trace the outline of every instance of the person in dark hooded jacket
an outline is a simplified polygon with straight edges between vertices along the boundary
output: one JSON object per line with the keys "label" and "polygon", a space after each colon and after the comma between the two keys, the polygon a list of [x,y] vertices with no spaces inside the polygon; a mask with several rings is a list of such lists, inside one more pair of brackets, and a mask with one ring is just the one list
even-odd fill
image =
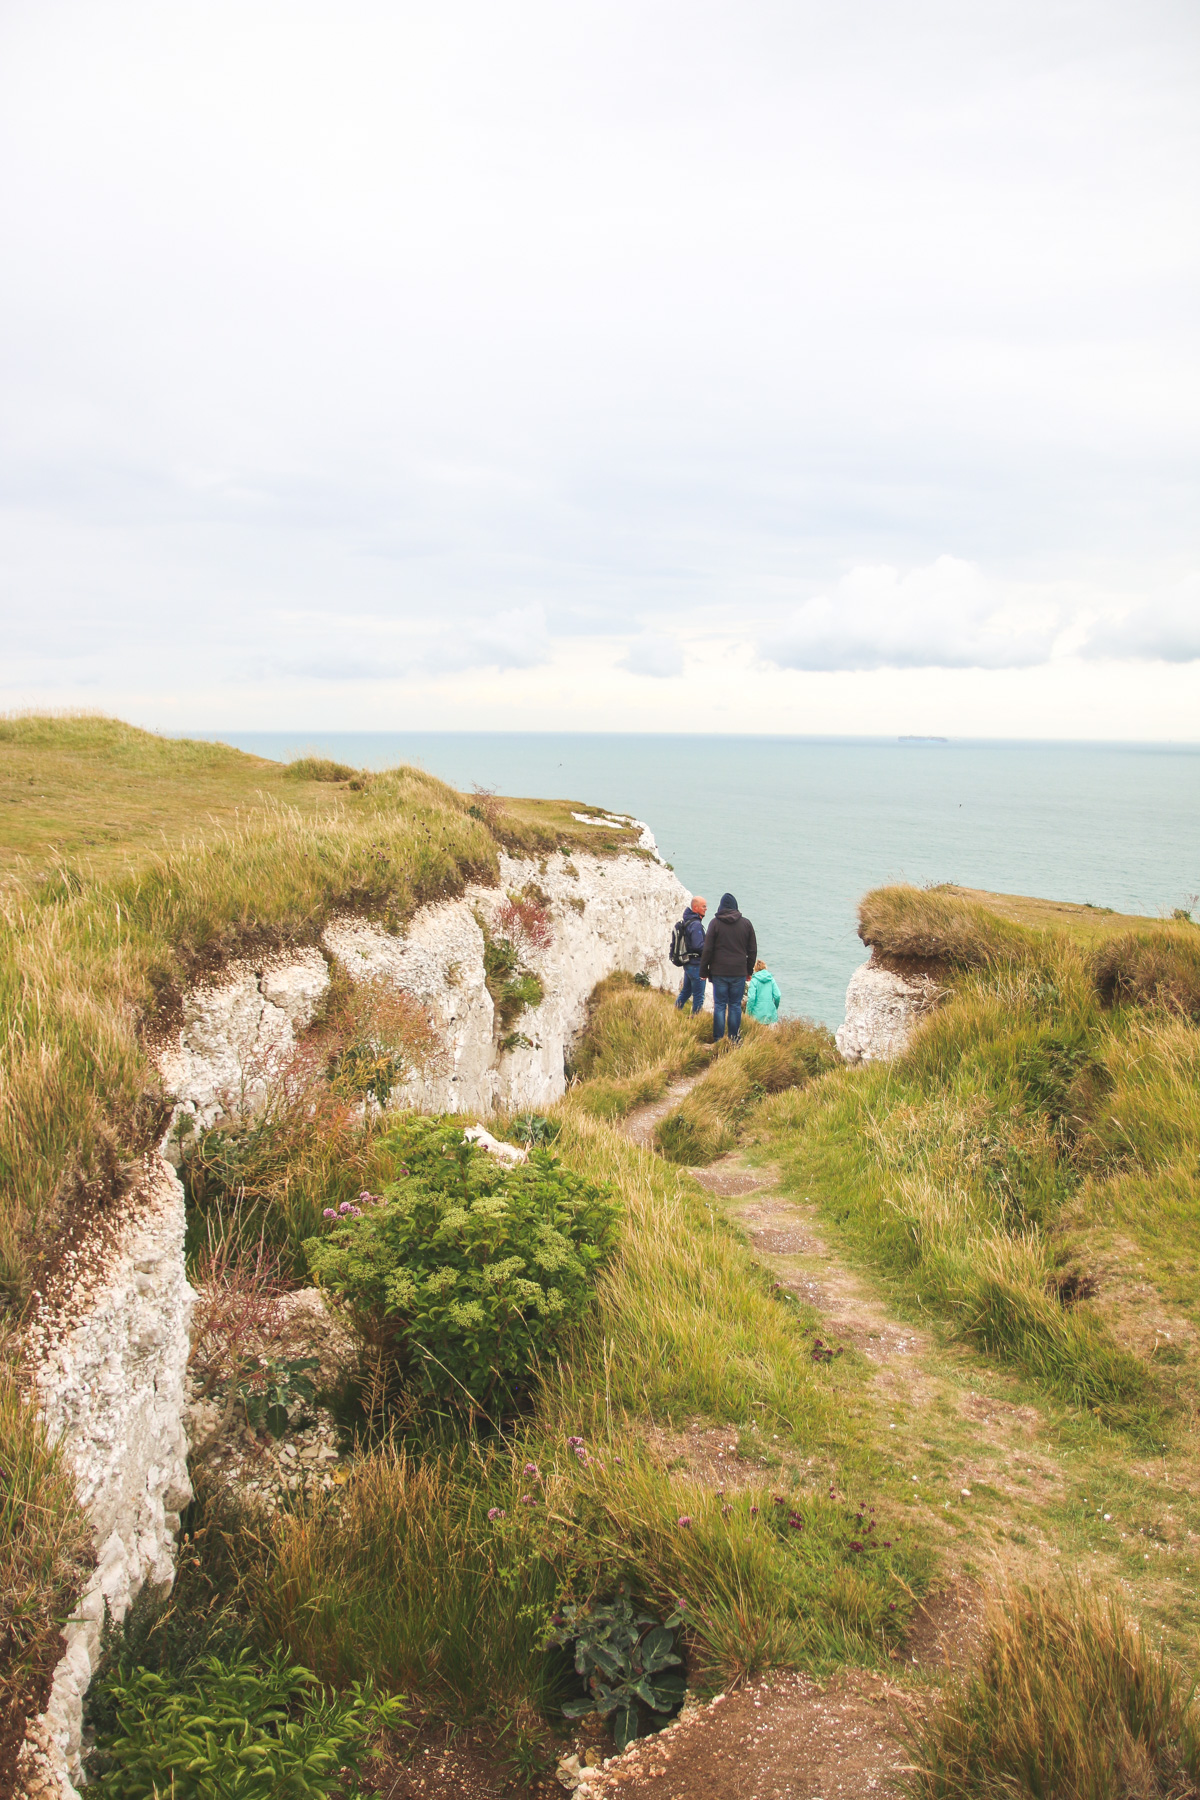
{"label": "person in dark hooded jacket", "polygon": [[722,897],[715,916],[708,928],[699,965],[699,976],[712,982],[714,1006],[714,1042],[719,1040],[727,1033],[734,1042],[739,1039],[743,998],[747,981],[753,972],[757,954],[756,936],[751,922],[740,913],[735,897],[727,892]]}

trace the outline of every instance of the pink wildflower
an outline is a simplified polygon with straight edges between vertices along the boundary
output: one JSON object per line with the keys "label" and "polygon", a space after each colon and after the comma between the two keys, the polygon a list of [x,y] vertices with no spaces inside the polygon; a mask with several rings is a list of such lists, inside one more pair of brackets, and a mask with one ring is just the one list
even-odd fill
{"label": "pink wildflower", "polygon": [[693,1522],[691,1516],[687,1515],[680,1515],[677,1521],[678,1525],[683,1528],[690,1528]]}
{"label": "pink wildflower", "polygon": [[323,1212],[323,1217],[327,1219],[336,1219],[338,1215],[336,1210],[333,1208],[325,1208]]}
{"label": "pink wildflower", "polygon": [[487,1518],[491,1521],[502,1520],[506,1518],[506,1513],[504,1509],[496,1507],[488,1509]]}

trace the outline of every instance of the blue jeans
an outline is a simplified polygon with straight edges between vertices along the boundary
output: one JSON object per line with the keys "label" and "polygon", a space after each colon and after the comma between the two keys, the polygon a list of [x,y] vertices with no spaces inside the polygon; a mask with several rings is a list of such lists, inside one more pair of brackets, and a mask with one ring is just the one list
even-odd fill
{"label": "blue jeans", "polygon": [[746,986],[746,978],[730,978],[712,977],[714,1007],[713,1018],[713,1031],[714,1041],[721,1039],[726,1033],[726,1019],[728,1015],[728,1035],[733,1040],[739,1039],[742,1011],[742,1004]]}
{"label": "blue jeans", "polygon": [[699,975],[699,963],[684,965],[682,985],[676,1003],[676,1008],[682,1011],[686,1006],[690,995],[692,1002],[692,1010],[694,1014],[702,1011],[705,997],[706,980]]}

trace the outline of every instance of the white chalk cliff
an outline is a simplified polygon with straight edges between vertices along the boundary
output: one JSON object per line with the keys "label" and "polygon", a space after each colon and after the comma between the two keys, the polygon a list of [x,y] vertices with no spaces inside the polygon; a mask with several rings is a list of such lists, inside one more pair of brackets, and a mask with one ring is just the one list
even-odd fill
{"label": "white chalk cliff", "polygon": [[837,1047],[845,1061],[852,1064],[891,1059],[903,1052],[919,1019],[937,1005],[944,992],[930,976],[903,976],[868,961],[855,970],[848,985],[845,1022],[835,1031]]}
{"label": "white chalk cliff", "polygon": [[76,1477],[78,1498],[93,1527],[98,1564],[64,1633],[66,1651],[55,1670],[48,1706],[27,1735],[19,1770],[21,1789],[32,1800],[51,1795],[74,1800],[80,1769],[82,1702],[98,1660],[105,1611],[120,1621],[145,1582],[161,1587],[172,1582],[179,1513],[191,1496],[183,1421],[193,1295],[184,1272],[184,1193],[173,1169],[158,1155],[148,1157],[112,1234],[72,1250],[53,1302],[38,1300],[29,1326],[26,1358],[42,1419]]}
{"label": "white chalk cliff", "polygon": [[[427,1006],[442,1047],[427,1068],[392,1093],[392,1104],[473,1114],[549,1105],[565,1091],[564,1061],[585,1019],[588,998],[597,981],[618,970],[644,973],[654,985],[673,987],[679,978],[666,957],[672,927],[689,898],[643,828],[639,855],[501,858],[499,887],[472,887],[459,898],[423,907],[399,935],[359,918],[336,919],[325,931],[321,947],[281,952],[260,965],[235,967],[185,997],[181,1023],[157,1059],[168,1094],[200,1127],[259,1102],[312,1020],[330,980],[328,958],[338,957],[354,980],[385,979]],[[76,1800],[83,1698],[96,1665],[105,1608],[119,1622],[144,1582],[170,1582],[179,1512],[189,1496],[183,1421],[192,1296],[184,1271],[184,1195],[175,1173],[160,1155],[148,1158],[117,1232],[79,1246],[65,1296],[36,1314],[30,1329],[28,1360],[41,1414],[76,1475],[80,1500],[94,1528],[99,1565],[70,1624],[46,1712],[31,1725],[22,1755],[19,1790],[30,1800]],[[544,895],[551,930],[545,946],[522,945],[522,962],[540,978],[544,999],[514,1022],[526,1042],[504,1049],[485,982],[483,923],[499,937],[507,898],[531,885]]]}
{"label": "white chalk cliff", "polygon": [[[443,1049],[430,1066],[393,1091],[392,1104],[434,1111],[485,1113],[550,1105],[565,1089],[564,1061],[585,1020],[587,1000],[597,982],[617,970],[645,973],[654,986],[673,987],[679,980],[667,957],[670,931],[690,897],[666,865],[647,857],[555,854],[540,860],[500,857],[500,886],[469,888],[461,897],[423,907],[400,935],[367,920],[349,917],[332,921],[323,934],[322,948],[282,953],[257,967],[241,966],[188,995],[174,1040],[158,1057],[164,1083],[179,1105],[203,1127],[228,1112],[254,1106],[312,1018],[329,981],[326,955],[338,958],[353,981],[385,979],[423,1003],[433,1018]],[[529,1043],[502,1050],[485,977],[483,923],[494,936],[504,935],[501,914],[510,895],[528,887],[545,894],[552,932],[545,948],[523,945],[522,960],[541,980],[544,999],[515,1020],[515,1028]]]}

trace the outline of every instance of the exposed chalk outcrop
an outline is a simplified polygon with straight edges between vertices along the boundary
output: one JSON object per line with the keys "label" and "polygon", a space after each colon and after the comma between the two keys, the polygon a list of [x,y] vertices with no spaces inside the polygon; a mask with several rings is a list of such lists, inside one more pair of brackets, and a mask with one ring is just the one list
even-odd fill
{"label": "exposed chalk outcrop", "polygon": [[82,1701],[98,1660],[104,1611],[120,1621],[144,1583],[170,1584],[180,1511],[190,1497],[183,1423],[192,1295],[184,1270],[184,1193],[174,1172],[160,1156],[150,1156],[116,1229],[73,1252],[74,1264],[61,1270],[55,1300],[38,1302],[28,1333],[27,1362],[41,1415],[75,1475],[80,1502],[93,1526],[98,1562],[74,1616],[65,1628],[66,1652],[55,1670],[48,1708],[30,1730],[19,1773],[25,1795],[74,1797],[80,1773]]}
{"label": "exposed chalk outcrop", "polygon": [[255,967],[240,965],[227,972],[220,981],[191,990],[183,1002],[183,1021],[172,1044],[160,1052],[158,1062],[167,1090],[181,1097],[201,1128],[229,1111],[250,1108],[265,1095],[270,1079],[294,1047],[297,1035],[310,1022],[330,979],[326,959],[317,949],[297,949]]}
{"label": "exposed chalk outcrop", "polygon": [[[667,957],[671,926],[690,898],[674,874],[655,856],[554,855],[537,860],[501,856],[498,887],[471,887],[459,898],[422,907],[401,935],[359,918],[335,919],[323,934],[323,950],[343,963],[352,980],[385,979],[429,1007],[443,1050],[426,1069],[393,1091],[393,1104],[432,1111],[475,1112],[539,1107],[552,1103],[565,1089],[564,1061],[584,1022],[588,997],[597,982],[619,969],[644,973],[655,986],[672,987],[678,978]],[[315,1012],[329,979],[325,957],[315,949],[284,954],[257,968],[241,968],[190,993],[176,1038],[158,1057],[164,1081],[182,1109],[206,1126],[226,1112],[253,1106]],[[544,998],[515,1021],[522,1042],[502,1049],[485,976],[485,931],[504,936],[507,896],[528,889],[543,896],[551,930],[547,945],[521,944],[523,962],[540,978]]]}
{"label": "exposed chalk outcrop", "polygon": [[917,1020],[937,1005],[944,991],[929,975],[906,977],[868,961],[855,970],[848,984],[845,1021],[836,1031],[837,1048],[848,1064],[891,1059],[904,1051]]}

